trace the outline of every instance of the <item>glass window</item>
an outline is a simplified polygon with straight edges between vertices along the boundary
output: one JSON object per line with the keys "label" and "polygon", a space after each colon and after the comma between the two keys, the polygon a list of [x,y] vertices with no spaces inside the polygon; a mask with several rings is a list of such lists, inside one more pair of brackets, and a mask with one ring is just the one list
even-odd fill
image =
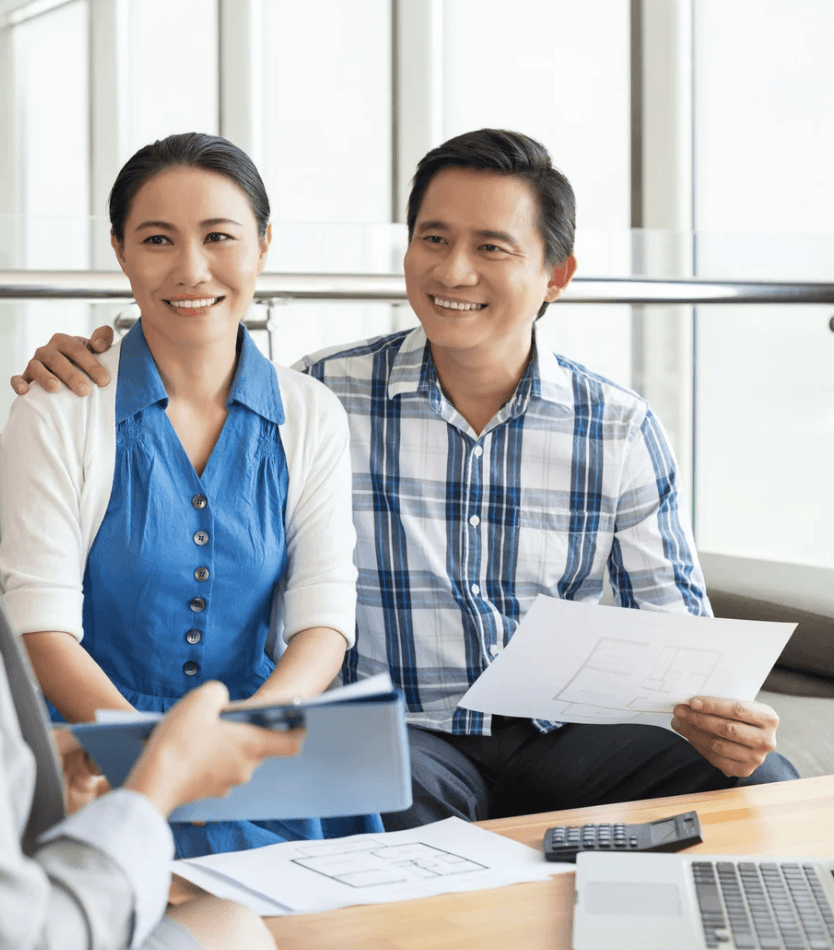
{"label": "glass window", "polygon": [[[695,197],[697,274],[702,277],[834,280],[832,225],[834,218],[834,180],[829,172],[834,133],[819,111],[834,83],[830,41],[834,28],[834,7],[825,0],[797,0],[789,8],[776,0],[698,0],[695,9]],[[834,464],[834,333],[830,330],[831,307],[802,306],[701,307],[697,319],[697,531],[702,550],[753,558],[834,567],[834,515],[825,498]]]}
{"label": "glass window", "polygon": [[[621,0],[597,0],[592,4],[529,0],[513,4],[511,17],[503,0],[456,0],[445,5],[444,74],[444,137],[483,127],[511,128],[534,136],[549,148],[555,165],[567,175],[577,193],[577,247],[578,275],[595,276],[630,273],[630,46],[629,5]],[[541,322],[540,333],[548,346],[625,385],[631,380],[631,324],[629,307],[556,304]]]}
{"label": "glass window", "polygon": [[129,152],[123,159],[145,144],[174,133],[196,131],[218,134],[218,3],[214,0],[131,0],[129,22]]}

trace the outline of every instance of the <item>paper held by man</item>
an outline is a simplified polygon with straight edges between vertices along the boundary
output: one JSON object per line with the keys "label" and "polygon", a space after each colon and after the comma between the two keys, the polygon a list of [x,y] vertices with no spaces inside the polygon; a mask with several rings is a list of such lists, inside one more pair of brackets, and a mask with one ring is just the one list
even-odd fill
{"label": "paper held by man", "polygon": [[558,599],[540,595],[503,651],[491,663],[460,701],[459,706],[487,713],[560,722],[608,724],[637,723],[669,727],[674,706],[699,695],[752,701],[793,631],[796,624],[709,618],[634,609],[619,609]]}

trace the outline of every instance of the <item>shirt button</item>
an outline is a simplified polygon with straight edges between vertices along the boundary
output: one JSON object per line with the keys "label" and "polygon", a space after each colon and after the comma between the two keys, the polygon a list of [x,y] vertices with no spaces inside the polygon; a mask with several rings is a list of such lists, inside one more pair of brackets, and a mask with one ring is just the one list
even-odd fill
{"label": "shirt button", "polygon": [[495,656],[499,653],[501,648],[496,644],[492,644],[489,648],[489,652],[491,656]]}
{"label": "shirt button", "polygon": [[470,588],[472,594],[477,595],[480,593],[480,588],[478,584],[472,584]]}
{"label": "shirt button", "polygon": [[474,515],[469,518],[469,522],[471,526],[476,527],[480,524],[480,517]]}
{"label": "shirt button", "polygon": [[201,582],[205,581],[209,578],[210,574],[208,567],[199,567],[194,571],[194,576],[196,580]]}
{"label": "shirt button", "polygon": [[196,675],[199,669],[198,664],[192,661],[187,661],[183,666],[183,672],[188,676],[192,676]]}
{"label": "shirt button", "polygon": [[206,605],[204,599],[199,597],[194,597],[189,603],[190,609],[194,612],[200,612],[204,609]]}
{"label": "shirt button", "polygon": [[192,497],[192,504],[194,508],[200,510],[204,509],[207,505],[207,501],[206,497],[200,494],[198,494]]}
{"label": "shirt button", "polygon": [[198,546],[202,546],[206,544],[209,540],[209,536],[207,532],[201,530],[196,532],[193,536],[194,541]]}
{"label": "shirt button", "polygon": [[480,458],[483,453],[483,448],[479,445],[473,449],[473,454],[476,458]]}
{"label": "shirt button", "polygon": [[200,642],[202,635],[200,631],[195,629],[189,630],[185,636],[185,637],[189,644],[196,644]]}

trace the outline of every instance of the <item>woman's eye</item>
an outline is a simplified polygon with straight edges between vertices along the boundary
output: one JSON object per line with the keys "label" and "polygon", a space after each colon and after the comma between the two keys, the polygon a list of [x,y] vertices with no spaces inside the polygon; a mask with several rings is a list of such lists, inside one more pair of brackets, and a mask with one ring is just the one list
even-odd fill
{"label": "woman's eye", "polygon": [[219,243],[231,240],[231,236],[221,232],[211,232],[206,237],[206,243]]}
{"label": "woman's eye", "polygon": [[169,237],[159,234],[149,236],[143,242],[144,244],[148,244],[156,246],[160,246],[167,243],[171,243]]}

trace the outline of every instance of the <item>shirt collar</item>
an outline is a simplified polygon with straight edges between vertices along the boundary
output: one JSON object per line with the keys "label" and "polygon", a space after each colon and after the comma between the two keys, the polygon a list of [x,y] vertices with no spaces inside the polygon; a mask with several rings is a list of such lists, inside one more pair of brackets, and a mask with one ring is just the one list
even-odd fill
{"label": "shirt collar", "polygon": [[[116,399],[116,421],[121,422],[153,404],[160,403],[167,407],[168,396],[138,320],[122,340],[118,376]],[[238,330],[238,363],[227,402],[227,408],[238,402],[275,424],[284,424],[285,416],[276,373],[270,362],[261,354],[245,327],[241,324]]]}
{"label": "shirt collar", "polygon": [[[433,408],[437,412],[442,398],[429,345],[423,327],[417,327],[405,337],[395,360],[389,377],[388,392],[389,398],[408,393],[421,393],[428,398]],[[531,398],[541,399],[563,406],[573,405],[573,396],[570,378],[556,356],[547,349],[538,345],[535,324],[533,330],[533,350],[531,359],[510,402],[513,416],[525,410]]]}
{"label": "shirt collar", "polygon": [[227,402],[227,409],[235,402],[243,405],[268,420],[279,425],[285,423],[285,414],[276,372],[272,364],[259,350],[246,328],[241,324],[238,331],[238,347],[239,355],[236,373],[232,384]]}
{"label": "shirt collar", "polygon": [[141,325],[141,319],[137,321],[122,340],[121,344],[116,397],[116,421],[121,422],[151,405],[161,402],[167,407],[168,397],[149,349]]}
{"label": "shirt collar", "polygon": [[396,357],[389,376],[388,389],[389,398],[408,393],[421,393],[432,399],[440,397],[439,387],[429,345],[424,330],[419,326],[404,338]]}

